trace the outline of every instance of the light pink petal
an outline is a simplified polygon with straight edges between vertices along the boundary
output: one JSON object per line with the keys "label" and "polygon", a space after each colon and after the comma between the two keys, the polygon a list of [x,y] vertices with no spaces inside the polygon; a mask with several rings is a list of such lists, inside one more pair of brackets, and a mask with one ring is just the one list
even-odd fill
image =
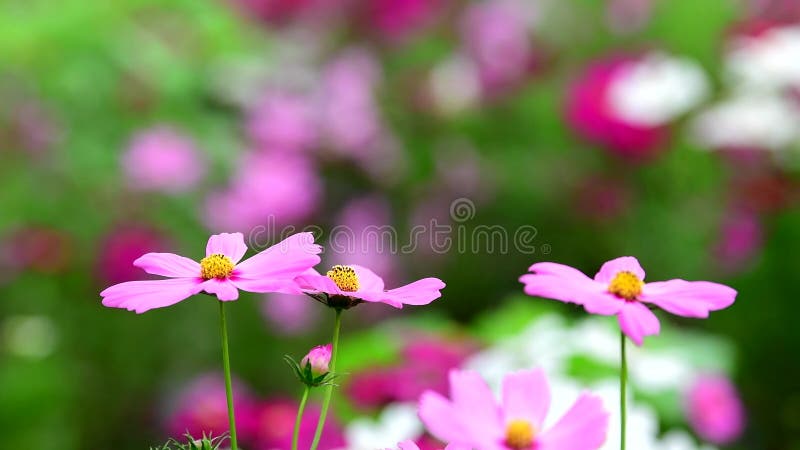
{"label": "light pink petal", "polygon": [[294,280],[300,288],[306,291],[326,293],[332,295],[340,295],[342,294],[333,280],[328,277],[317,272],[315,269],[312,268],[305,271],[295,278]]}
{"label": "light pink petal", "polygon": [[710,311],[714,311],[726,308],[733,304],[737,294],[735,290],[727,286],[717,283],[702,281],[688,281],[678,279],[661,282],[646,283],[640,300],[652,303],[664,310],[674,314],[686,317],[703,318],[708,317]]}
{"label": "light pink petal", "polygon": [[582,394],[566,414],[551,428],[547,430],[539,437],[537,450],[597,450],[602,446],[606,439],[609,415],[605,410],[599,397],[588,394]]}
{"label": "light pink petal", "polygon": [[191,278],[200,276],[200,266],[198,262],[182,256],[170,253],[147,253],[134,261],[133,265],[142,269],[151,274],[177,278]]}
{"label": "light pink petal", "polygon": [[206,257],[215,254],[221,254],[227,256],[234,264],[238,263],[247,251],[247,247],[242,233],[222,233],[211,236],[208,241],[206,249]]}
{"label": "light pink petal", "polygon": [[505,423],[515,419],[523,419],[539,428],[543,424],[550,405],[550,395],[549,386],[544,372],[540,369],[510,373],[504,377],[502,385],[502,406],[505,417]]}
{"label": "light pink petal", "polygon": [[645,272],[635,257],[627,256],[614,259],[604,263],[600,270],[594,277],[595,281],[605,284],[610,283],[619,272],[627,271],[632,273],[637,276],[640,280],[644,280],[645,276]]}
{"label": "light pink petal", "polygon": [[460,415],[449,401],[438,393],[433,391],[426,391],[421,396],[419,402],[419,416],[426,428],[433,436],[442,441],[451,443],[456,442],[463,442],[468,444],[469,433],[464,424],[459,421]]}
{"label": "light pink petal", "polygon": [[656,316],[644,304],[637,302],[625,302],[624,306],[618,315],[618,321],[622,331],[637,345],[642,346],[644,336],[657,335],[660,331],[660,324]]}
{"label": "light pink petal", "polygon": [[216,295],[219,300],[224,301],[230,301],[238,299],[239,292],[236,286],[228,279],[219,279],[213,278],[202,283],[202,287],[205,292]]}
{"label": "light pink petal", "polygon": [[373,272],[371,270],[359,265],[348,265],[354,270],[359,281],[359,291],[372,292],[384,292],[384,283],[382,278]]}
{"label": "light pink petal", "polygon": [[319,253],[323,250],[320,246],[313,243],[314,238],[311,233],[304,232],[295,234],[238,264],[234,272],[238,277],[250,279],[261,279],[265,278],[282,279],[293,279],[320,262]]}
{"label": "light pink petal", "polygon": [[395,303],[410,305],[426,305],[441,297],[441,289],[445,288],[445,283],[437,278],[425,278],[411,283],[385,292],[380,301],[385,302],[390,304]]}
{"label": "light pink petal", "polygon": [[264,293],[304,294],[302,290],[294,280],[273,280],[269,279],[263,280],[259,280],[245,279],[233,277],[229,281],[239,289],[249,292]]}
{"label": "light pink petal", "polygon": [[602,302],[605,298],[605,293],[607,286],[596,282],[578,270],[565,265],[545,262],[532,265],[529,269],[535,273],[522,275],[518,280],[524,284],[524,292],[529,295],[553,299],[565,302],[581,304],[596,300]]}
{"label": "light pink petal", "polygon": [[399,449],[402,450],[420,450],[418,446],[414,441],[410,440],[406,440],[399,443],[398,444]]}
{"label": "light pink petal", "polygon": [[201,286],[197,279],[185,278],[175,278],[175,279],[132,281],[119,284],[110,287],[101,292],[102,304],[108,307],[123,308],[140,313],[153,309],[170,306],[200,292]]}
{"label": "light pink petal", "polygon": [[625,300],[619,298],[607,292],[600,295],[589,296],[587,301],[585,301],[583,305],[585,310],[591,314],[606,315],[616,315],[625,306]]}
{"label": "light pink petal", "polygon": [[470,443],[480,449],[491,448],[496,442],[501,442],[504,436],[504,432],[500,410],[489,387],[478,373],[474,371],[468,371],[452,370],[449,377],[451,396],[454,407],[460,413],[460,420],[470,432]]}

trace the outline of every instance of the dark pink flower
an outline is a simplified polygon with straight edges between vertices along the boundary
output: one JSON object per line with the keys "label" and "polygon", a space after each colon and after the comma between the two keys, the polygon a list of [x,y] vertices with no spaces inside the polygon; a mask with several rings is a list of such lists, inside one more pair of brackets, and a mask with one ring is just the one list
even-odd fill
{"label": "dark pink flower", "polygon": [[631,123],[621,118],[612,110],[609,94],[611,85],[620,69],[636,59],[628,56],[616,56],[591,63],[585,70],[572,84],[567,95],[565,109],[566,119],[568,123],[577,133],[590,142],[601,145],[614,154],[636,160],[650,158],[661,149],[668,136],[668,130],[663,126],[649,126]]}
{"label": "dark pink flower", "polygon": [[170,253],[148,253],[134,261],[134,265],[151,274],[169,278],[146,281],[131,281],[115,285],[101,292],[103,306],[121,308],[140,313],[156,308],[170,306],[202,291],[215,295],[220,301],[230,301],[238,299],[240,289],[251,292],[300,292],[293,280],[298,275],[321,261],[318,255],[322,249],[314,244],[312,233],[299,233],[241,262],[247,250],[243,235],[239,233],[223,233],[209,237],[205,256],[199,263],[188,258]]}
{"label": "dark pink flower", "polygon": [[399,309],[406,305],[426,305],[440,297],[445,284],[439,278],[425,278],[397,288],[385,290],[383,279],[367,268],[356,265],[336,265],[323,276],[314,269],[309,269],[296,279],[297,284],[306,292],[312,294],[323,294],[327,296],[327,302],[330,306],[348,308],[362,302],[378,302],[387,304]]}
{"label": "dark pink flower", "polygon": [[364,3],[367,9],[366,14],[370,26],[386,39],[392,41],[401,41],[408,38],[432,24],[438,14],[443,8],[445,0],[372,0]]}
{"label": "dark pink flower", "polygon": [[122,159],[122,165],[130,187],[137,190],[150,190],[171,193],[185,192],[191,189],[202,179],[206,170],[204,157],[197,150],[193,142],[187,137],[168,127],[158,127],[142,131],[134,135]]}
{"label": "dark pink flower", "polygon": [[714,248],[714,254],[717,265],[728,271],[735,271],[747,265],[759,251],[763,242],[762,228],[758,216],[751,212],[739,211],[727,214],[724,218],[718,233],[718,240]]}
{"label": "dark pink flower", "polygon": [[70,237],[61,231],[53,228],[42,226],[26,226],[13,231],[3,237],[0,247],[0,268],[7,267],[12,272],[31,270],[51,274],[60,272],[68,268],[72,257],[72,243]]}
{"label": "dark pink flower", "polygon": [[436,437],[452,445],[480,450],[521,450],[534,448],[538,450],[597,450],[605,442],[609,416],[599,397],[586,393],[582,394],[565,415],[549,428],[544,427],[545,419],[550,407],[550,389],[543,370],[529,370],[507,374],[503,381],[501,402],[497,402],[489,387],[475,371],[452,371],[450,375],[450,399],[436,393],[427,391],[419,400],[419,415],[428,430]]}
{"label": "dark pink flower", "polygon": [[97,270],[105,281],[112,284],[133,280],[141,278],[141,270],[133,265],[134,261],[146,253],[162,251],[166,249],[168,245],[164,236],[152,228],[144,226],[126,226],[114,230],[104,238],[100,246],[97,264]]}
{"label": "dark pink flower", "polygon": [[[297,402],[290,400],[271,400],[262,404],[257,417],[256,430],[256,450],[291,450],[292,435],[298,407]],[[332,416],[328,414],[318,449],[323,450],[332,450],[346,447],[343,432],[341,426]],[[310,448],[320,413],[319,405],[309,404],[305,409],[299,433],[299,448]]]}
{"label": "dark pink flower", "polygon": [[[200,377],[191,383],[179,394],[174,411],[167,420],[166,425],[167,434],[174,438],[182,438],[187,432],[196,437],[204,434],[218,436],[229,431],[225,386],[223,377],[213,374]],[[257,403],[249,389],[238,381],[234,381],[234,403],[236,407],[236,426],[239,438],[246,443],[252,439],[257,417]]]}
{"label": "dark pink flower", "polygon": [[720,375],[707,375],[699,377],[693,384],[686,395],[687,417],[691,426],[702,439],[717,445],[724,445],[732,443],[742,434],[745,424],[745,413],[744,408],[736,388],[728,378]]}
{"label": "dark pink flower", "polygon": [[622,331],[638,345],[642,345],[644,336],[655,335],[660,332],[660,322],[648,307],[649,303],[675,315],[697,318],[708,318],[709,312],[726,308],[734,302],[737,292],[728,286],[706,281],[687,281],[681,279],[644,283],[645,273],[636,258],[628,256],[605,262],[593,280],[575,268],[560,264],[547,262],[533,264],[529,269],[533,273],[522,275],[519,280],[524,284],[524,291],[529,295],[550,298],[560,301],[582,305],[588,313],[617,316]]}

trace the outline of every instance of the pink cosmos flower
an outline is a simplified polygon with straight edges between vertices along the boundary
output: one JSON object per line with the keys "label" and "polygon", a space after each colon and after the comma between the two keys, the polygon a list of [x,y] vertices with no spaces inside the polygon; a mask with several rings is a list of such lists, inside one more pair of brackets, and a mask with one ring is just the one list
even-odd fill
{"label": "pink cosmos flower", "polygon": [[170,306],[202,291],[215,295],[222,301],[237,300],[240,290],[252,292],[300,292],[292,279],[320,261],[321,246],[313,244],[312,233],[298,233],[242,262],[241,260],[247,250],[243,235],[239,233],[222,233],[210,237],[206,249],[206,256],[199,263],[188,258],[170,253],[148,253],[135,260],[133,264],[151,274],[169,277],[168,279],[126,282],[112,286],[101,292],[103,306],[121,308],[140,313],[156,308]]}
{"label": "pink cosmos flower", "polygon": [[581,395],[566,414],[548,429],[543,426],[550,406],[550,390],[544,373],[541,369],[516,372],[506,375],[503,381],[501,401],[499,405],[487,384],[476,372],[455,370],[450,373],[450,400],[435,392],[425,392],[419,400],[419,417],[434,436],[450,444],[478,450],[520,450],[534,448],[538,450],[596,450],[605,442],[609,415],[604,409],[599,397],[586,393]]}
{"label": "pink cosmos flower", "polygon": [[528,269],[534,273],[522,275],[519,280],[525,285],[524,290],[528,295],[545,297],[581,305],[590,313],[604,315],[616,315],[623,332],[640,346],[645,336],[659,334],[660,323],[647,304],[651,304],[671,313],[685,317],[706,318],[710,312],[726,308],[734,302],[737,292],[728,286],[706,281],[689,281],[678,279],[660,282],[644,283],[645,273],[636,258],[628,256],[606,262],[592,280],[577,269],[564,265],[550,262],[535,263]]}
{"label": "pink cosmos flower", "polygon": [[736,388],[728,378],[720,375],[705,375],[698,378],[693,384],[687,393],[686,398],[687,417],[690,424],[697,434],[706,441],[718,445],[724,445],[732,443],[742,434],[745,423],[745,415],[744,408]]}
{"label": "pink cosmos flower", "polygon": [[292,151],[304,151],[316,145],[318,125],[311,101],[305,96],[284,92],[270,92],[263,97],[248,113],[246,124],[247,133],[252,140],[263,147]]}
{"label": "pink cosmos flower", "polygon": [[356,265],[336,265],[323,276],[312,267],[296,278],[295,282],[307,293],[313,295],[322,294],[326,297],[323,301],[329,306],[343,309],[347,309],[363,302],[381,302],[400,309],[405,305],[426,305],[440,297],[445,284],[439,278],[425,278],[391,290],[385,290],[383,279],[367,268]]}
{"label": "pink cosmos flower", "polygon": [[185,192],[194,187],[202,178],[206,170],[205,161],[189,138],[168,127],[158,127],[140,132],[134,136],[127,150],[122,159],[122,164],[129,184],[133,189],[158,191],[173,193]]}

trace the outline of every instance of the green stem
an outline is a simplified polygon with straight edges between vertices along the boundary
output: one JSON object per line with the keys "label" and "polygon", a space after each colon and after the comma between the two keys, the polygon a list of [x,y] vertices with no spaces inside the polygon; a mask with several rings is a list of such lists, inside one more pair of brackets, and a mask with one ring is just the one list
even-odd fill
{"label": "green stem", "polygon": [[301,425],[303,414],[309,394],[310,388],[306,385],[304,388],[303,394],[300,402],[294,427],[292,445],[292,450],[297,450],[298,448],[299,433]]}
{"label": "green stem", "polygon": [[225,302],[219,300],[220,314],[220,329],[222,340],[222,352],[227,404],[231,450],[238,450],[237,443],[235,419],[231,379],[229,356],[227,329],[224,306]]}
{"label": "green stem", "polygon": [[621,354],[620,388],[620,412],[621,416],[620,423],[620,449],[625,450],[626,446],[626,420],[627,416],[626,405],[627,366],[626,351],[626,338],[625,334],[621,332],[620,334],[621,338],[620,344]]}
{"label": "green stem", "polygon": [[[316,450],[320,440],[324,426],[332,395],[334,384],[327,384],[322,406],[313,441],[310,450]],[[336,309],[335,323],[332,344],[332,353],[329,368],[330,373],[335,375],[336,363],[338,348],[339,335],[341,326],[341,319],[342,309]]]}

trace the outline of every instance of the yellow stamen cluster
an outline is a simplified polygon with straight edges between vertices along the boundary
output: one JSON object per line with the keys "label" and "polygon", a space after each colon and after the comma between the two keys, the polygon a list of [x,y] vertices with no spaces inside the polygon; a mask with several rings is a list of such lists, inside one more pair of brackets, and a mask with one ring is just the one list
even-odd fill
{"label": "yellow stamen cluster", "polygon": [[638,296],[642,293],[642,288],[644,284],[636,275],[628,271],[620,271],[611,281],[608,288],[608,292],[629,301],[636,300]]}
{"label": "yellow stamen cluster", "polygon": [[201,276],[205,281],[213,278],[221,279],[228,278],[231,274],[234,268],[234,265],[230,258],[222,254],[213,254],[204,258],[200,261],[201,271]]}
{"label": "yellow stamen cluster", "polygon": [[516,419],[509,422],[507,426],[505,445],[512,450],[523,450],[532,448],[534,442],[535,432],[534,428],[528,421]]}
{"label": "yellow stamen cluster", "polygon": [[356,292],[359,288],[359,281],[355,271],[352,267],[340,265],[335,265],[325,274],[333,281],[341,291],[348,292]]}

